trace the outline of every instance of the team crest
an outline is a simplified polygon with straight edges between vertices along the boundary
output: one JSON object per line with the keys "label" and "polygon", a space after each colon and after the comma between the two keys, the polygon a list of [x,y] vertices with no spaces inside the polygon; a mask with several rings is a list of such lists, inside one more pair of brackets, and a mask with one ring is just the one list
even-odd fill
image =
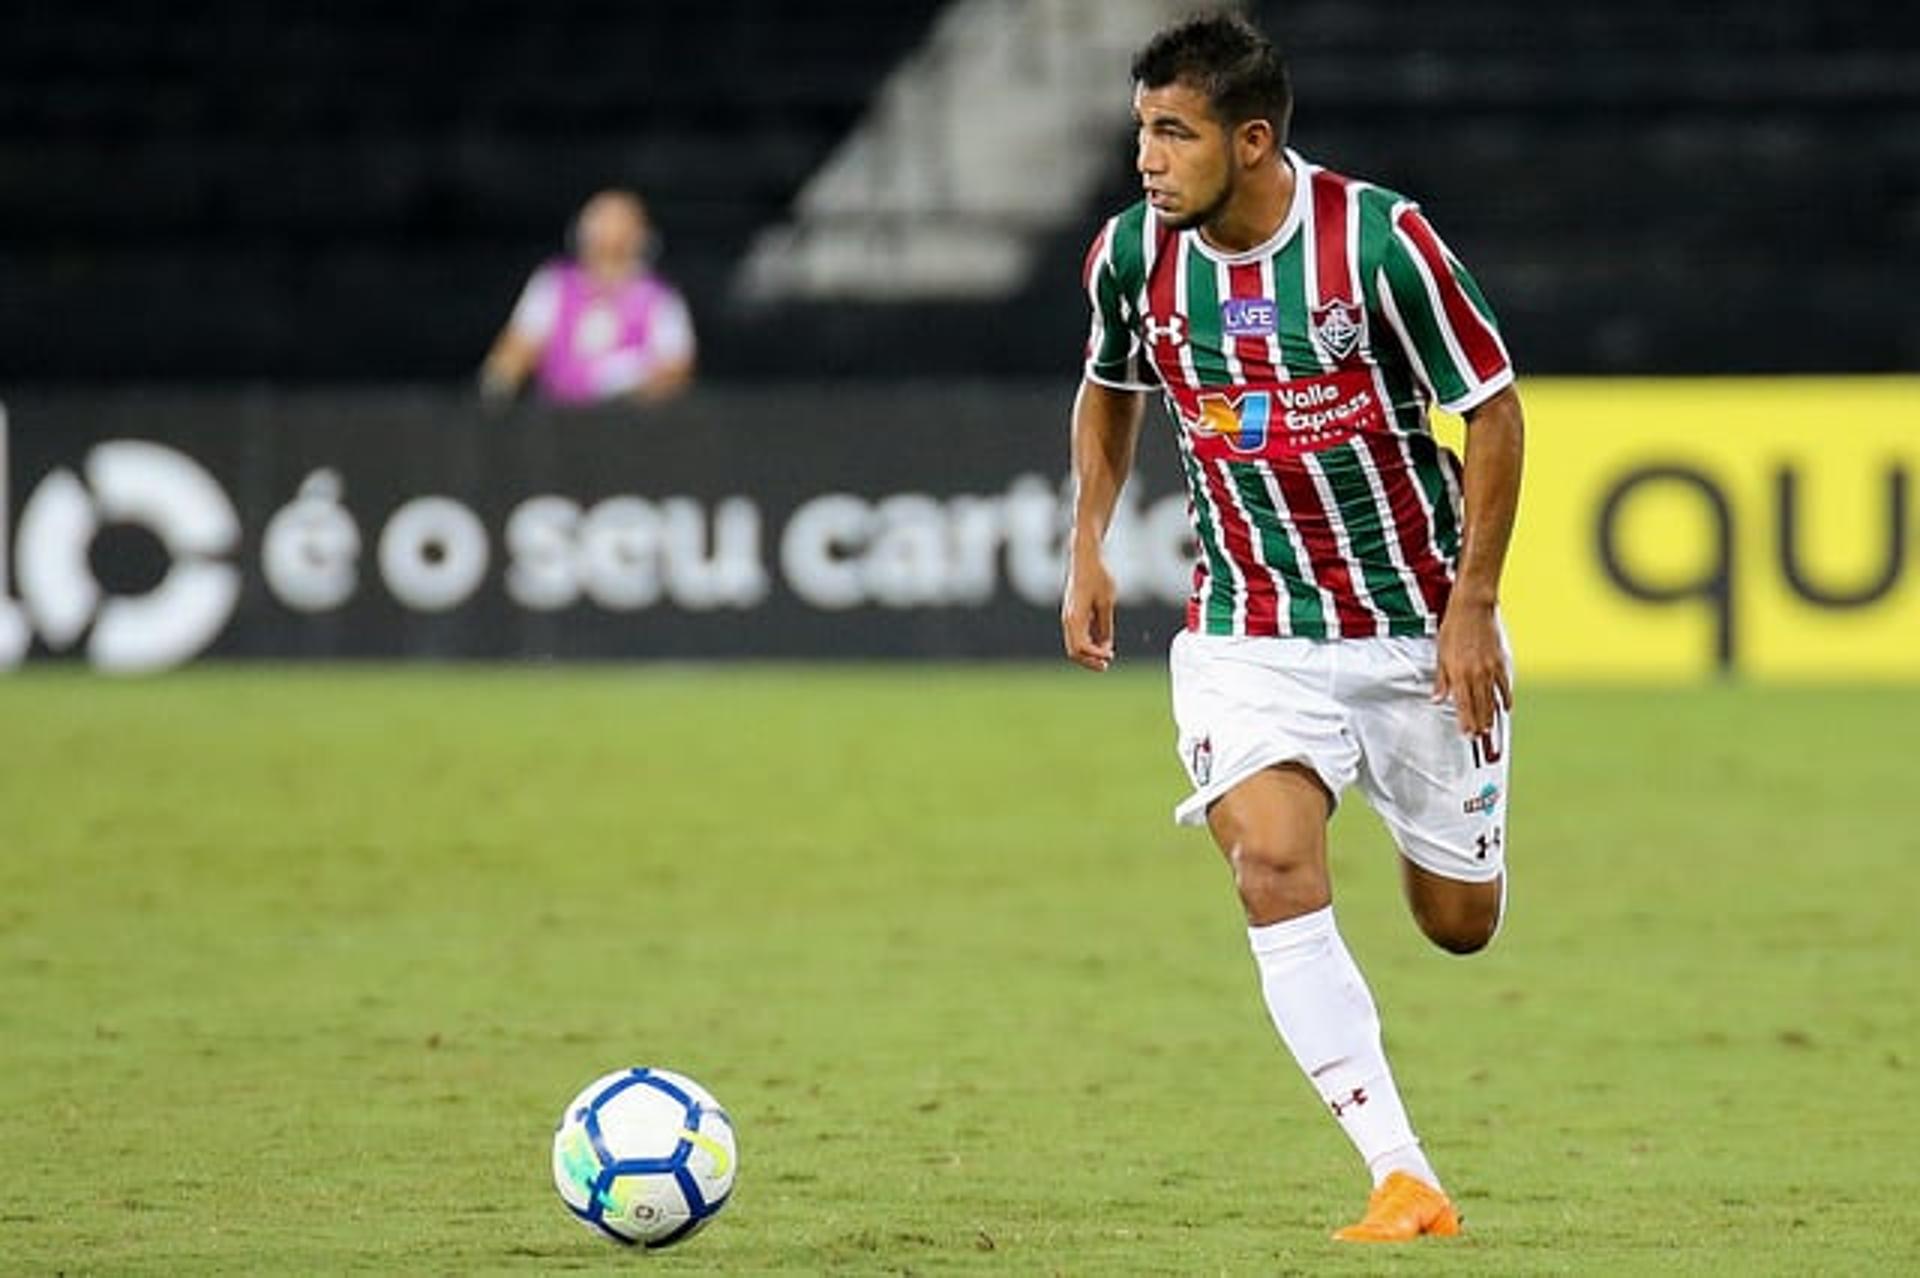
{"label": "team crest", "polygon": [[1364,335],[1364,312],[1359,305],[1337,298],[1310,312],[1310,333],[1313,341],[1328,357],[1336,361],[1345,360],[1355,352]]}

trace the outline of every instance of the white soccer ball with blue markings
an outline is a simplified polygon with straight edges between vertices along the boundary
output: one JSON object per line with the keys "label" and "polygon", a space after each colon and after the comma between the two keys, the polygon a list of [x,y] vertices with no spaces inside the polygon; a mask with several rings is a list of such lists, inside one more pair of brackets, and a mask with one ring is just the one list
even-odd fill
{"label": "white soccer ball with blue markings", "polygon": [[584,1088],[563,1112],[553,1140],[553,1175],[561,1198],[583,1225],[618,1242],[660,1248],[685,1240],[708,1223],[729,1200],[737,1167],[736,1141],[730,1117],[709,1092],[688,1077],[662,1069],[634,1068],[605,1075]]}

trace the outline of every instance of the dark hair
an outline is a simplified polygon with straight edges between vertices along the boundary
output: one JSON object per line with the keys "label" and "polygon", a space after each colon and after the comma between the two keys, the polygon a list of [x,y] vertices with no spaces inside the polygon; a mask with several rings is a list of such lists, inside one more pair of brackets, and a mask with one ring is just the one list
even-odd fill
{"label": "dark hair", "polygon": [[1285,62],[1277,46],[1247,19],[1230,11],[1195,15],[1159,31],[1135,56],[1130,67],[1134,82],[1154,90],[1180,81],[1205,95],[1215,116],[1230,128],[1253,119],[1267,119],[1273,128],[1277,147],[1286,142],[1292,106],[1292,92]]}

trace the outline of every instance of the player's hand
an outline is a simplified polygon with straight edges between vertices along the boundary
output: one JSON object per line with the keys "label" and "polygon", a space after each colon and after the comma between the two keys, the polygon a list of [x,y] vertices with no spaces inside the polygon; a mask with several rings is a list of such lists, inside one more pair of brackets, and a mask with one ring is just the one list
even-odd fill
{"label": "player's hand", "polygon": [[1097,552],[1077,553],[1071,559],[1062,607],[1061,620],[1066,655],[1073,662],[1094,671],[1104,671],[1112,664],[1115,655],[1113,641],[1116,589],[1112,578]]}
{"label": "player's hand", "polygon": [[1437,643],[1437,664],[1433,700],[1438,703],[1452,699],[1462,734],[1474,738],[1492,730],[1497,713],[1512,706],[1511,680],[1493,605],[1469,604],[1456,599],[1448,608],[1440,626]]}

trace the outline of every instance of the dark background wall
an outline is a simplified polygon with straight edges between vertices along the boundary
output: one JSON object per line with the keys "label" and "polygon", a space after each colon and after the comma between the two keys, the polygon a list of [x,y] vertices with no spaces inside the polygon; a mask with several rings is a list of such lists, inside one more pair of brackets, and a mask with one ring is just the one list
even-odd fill
{"label": "dark background wall", "polygon": [[[294,383],[467,378],[535,261],[556,250],[567,215],[598,185],[628,183],[648,194],[666,239],[665,269],[687,288],[702,330],[705,372],[719,381],[834,376],[1070,376],[1083,328],[1076,274],[1083,244],[1104,210],[1131,199],[1128,140],[1115,132],[1111,183],[1053,243],[1024,294],[1002,305],[791,307],[751,314],[728,303],[724,284],[754,229],[779,219],[801,183],[859,116],[883,75],[923,37],[939,6],[931,1],[519,0],[170,5],[157,0],[15,0],[0,18],[0,385],[269,379]],[[1291,52],[1299,93],[1294,142],[1313,159],[1416,195],[1488,289],[1525,368],[1552,372],[1885,371],[1920,366],[1920,10],[1859,0],[1762,0],[1737,6],[1630,0],[1599,6],[1492,0],[1433,5],[1346,2],[1253,6]],[[1113,79],[1116,117],[1126,110],[1124,67],[1088,68]]]}

